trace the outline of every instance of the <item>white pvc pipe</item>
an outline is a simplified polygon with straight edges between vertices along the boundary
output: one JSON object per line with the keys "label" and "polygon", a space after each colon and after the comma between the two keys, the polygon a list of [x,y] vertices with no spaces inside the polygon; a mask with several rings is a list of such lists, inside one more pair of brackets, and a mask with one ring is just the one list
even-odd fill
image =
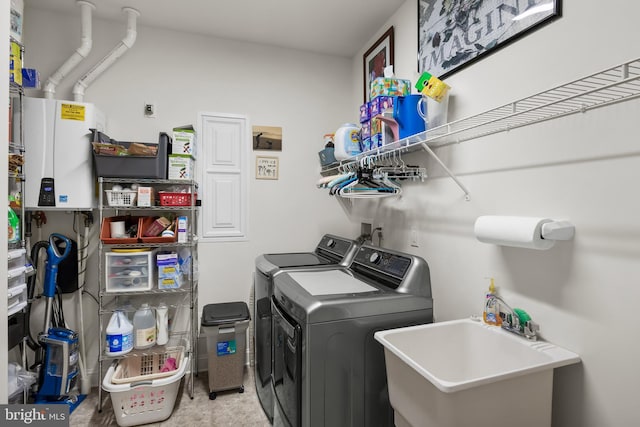
{"label": "white pvc pipe", "polygon": [[135,9],[126,7],[121,10],[127,13],[128,17],[127,22],[127,31],[125,36],[118,45],[77,82],[73,89],[74,101],[79,102],[83,101],[85,89],[110,66],[129,49],[134,45],[137,36],[136,25],[136,20],[141,14]]}
{"label": "white pvc pipe", "polygon": [[53,100],[56,88],[63,79],[88,55],[92,48],[92,23],[91,18],[92,14],[92,10],[95,10],[95,6],[87,1],[81,0],[76,2],[81,8],[82,29],[81,44],[76,50],[59,69],[50,76],[44,86],[44,98]]}

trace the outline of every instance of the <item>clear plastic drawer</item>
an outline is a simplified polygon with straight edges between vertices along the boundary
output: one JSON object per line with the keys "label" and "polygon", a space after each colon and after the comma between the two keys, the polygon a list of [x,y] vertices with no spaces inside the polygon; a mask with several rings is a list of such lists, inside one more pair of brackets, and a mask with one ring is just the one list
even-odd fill
{"label": "clear plastic drawer", "polygon": [[146,250],[148,251],[119,253],[117,252],[109,252],[105,253],[106,258],[105,267],[105,280],[107,292],[136,292],[150,290],[154,282],[154,259],[155,251]]}

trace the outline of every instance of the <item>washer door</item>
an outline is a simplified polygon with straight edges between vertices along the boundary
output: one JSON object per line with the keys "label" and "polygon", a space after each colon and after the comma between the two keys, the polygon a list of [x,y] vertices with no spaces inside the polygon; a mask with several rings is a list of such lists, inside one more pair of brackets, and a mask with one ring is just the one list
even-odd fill
{"label": "washer door", "polygon": [[276,404],[280,407],[286,425],[297,427],[301,425],[301,400],[302,368],[301,363],[302,335],[300,326],[286,315],[273,298],[272,300],[273,330],[272,340],[273,356],[272,383],[274,388]]}

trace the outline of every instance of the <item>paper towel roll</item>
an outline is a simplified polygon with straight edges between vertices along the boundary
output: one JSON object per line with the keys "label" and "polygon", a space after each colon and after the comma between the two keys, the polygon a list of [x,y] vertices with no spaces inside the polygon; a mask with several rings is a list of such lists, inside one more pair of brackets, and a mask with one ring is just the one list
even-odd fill
{"label": "paper towel roll", "polygon": [[542,238],[541,229],[543,224],[553,222],[553,219],[533,217],[503,216],[481,216],[475,221],[474,232],[479,241],[499,245],[544,250],[551,248],[555,244],[555,240],[546,240]]}

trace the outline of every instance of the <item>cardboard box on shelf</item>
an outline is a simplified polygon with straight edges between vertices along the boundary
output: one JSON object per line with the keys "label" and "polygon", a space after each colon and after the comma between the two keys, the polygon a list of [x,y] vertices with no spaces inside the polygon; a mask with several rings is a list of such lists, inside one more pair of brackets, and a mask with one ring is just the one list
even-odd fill
{"label": "cardboard box on shelf", "polygon": [[378,96],[404,96],[411,93],[411,84],[410,80],[392,78],[378,77],[371,82],[370,96],[372,100]]}
{"label": "cardboard box on shelf", "polygon": [[177,222],[177,239],[178,243],[187,243],[188,241],[188,217],[186,216],[179,216]]}
{"label": "cardboard box on shelf", "polygon": [[173,154],[169,155],[168,176],[169,179],[178,180],[190,180],[194,179],[194,164],[193,159],[189,156],[179,155]]}
{"label": "cardboard box on shelf", "polygon": [[161,253],[157,255],[156,262],[158,270],[158,289],[172,289],[181,287],[183,280],[183,276],[180,267],[177,253],[172,252],[170,253]]}
{"label": "cardboard box on shelf", "polygon": [[196,134],[193,126],[187,125],[188,126],[177,127],[173,129],[173,133],[172,154],[187,155],[195,159],[196,157]]}
{"label": "cardboard box on shelf", "polygon": [[160,236],[163,230],[164,230],[172,223],[167,218],[163,217],[159,217],[153,221],[149,227],[143,230],[142,236],[147,237],[153,237]]}
{"label": "cardboard box on shelf", "polygon": [[154,191],[153,187],[138,187],[137,192],[137,206],[144,207],[149,207],[154,206]]}

